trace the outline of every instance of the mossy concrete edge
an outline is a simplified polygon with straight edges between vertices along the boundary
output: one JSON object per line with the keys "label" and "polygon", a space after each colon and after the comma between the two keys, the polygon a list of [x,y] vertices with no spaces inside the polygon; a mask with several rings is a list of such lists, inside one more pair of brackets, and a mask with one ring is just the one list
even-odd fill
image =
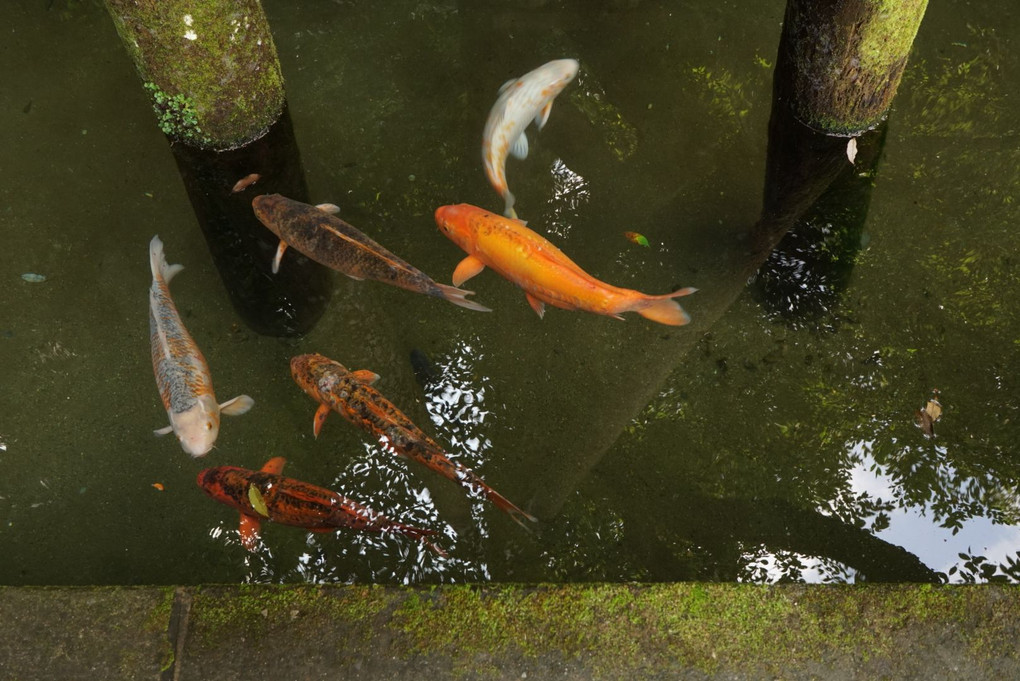
{"label": "mossy concrete edge", "polygon": [[668,584],[464,585],[431,587],[333,586],[84,587],[78,588],[0,587],[0,615],[15,633],[0,642],[0,678],[74,678],[73,669],[103,671],[105,678],[248,678],[254,669],[288,678],[316,678],[327,675],[358,679],[430,677],[456,679],[545,678],[815,678],[835,674],[838,678],[933,677],[952,669],[955,678],[1020,678],[1020,586],[763,586],[724,584],[672,583]]}

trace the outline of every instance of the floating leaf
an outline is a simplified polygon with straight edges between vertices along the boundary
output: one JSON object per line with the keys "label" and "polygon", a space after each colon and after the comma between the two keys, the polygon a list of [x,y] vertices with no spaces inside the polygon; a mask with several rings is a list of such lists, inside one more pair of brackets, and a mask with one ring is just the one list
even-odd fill
{"label": "floating leaf", "polygon": [[649,247],[649,243],[646,237],[636,232],[631,232],[629,231],[624,233],[624,236],[631,242],[642,246]]}
{"label": "floating leaf", "polygon": [[933,391],[933,397],[927,401],[923,409],[915,411],[915,423],[927,437],[934,437],[934,423],[940,419],[942,414],[942,408],[938,398],[939,392],[937,389]]}
{"label": "floating leaf", "polygon": [[254,485],[250,485],[248,495],[249,501],[255,511],[261,515],[267,517],[269,517],[268,509],[264,499],[259,489]]}
{"label": "floating leaf", "polygon": [[847,145],[846,152],[848,159],[851,164],[854,164],[857,151],[857,143],[856,138],[850,138]]}

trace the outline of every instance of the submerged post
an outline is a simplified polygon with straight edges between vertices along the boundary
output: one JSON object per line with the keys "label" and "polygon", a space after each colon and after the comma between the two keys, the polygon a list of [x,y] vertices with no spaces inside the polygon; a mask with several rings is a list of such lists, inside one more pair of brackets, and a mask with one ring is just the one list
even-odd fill
{"label": "submerged post", "polygon": [[[277,239],[254,218],[250,202],[255,193],[279,193],[306,202],[308,198],[299,155],[286,107],[283,77],[266,16],[258,0],[105,0],[106,6],[152,100],[160,128],[167,136],[196,214],[217,267],[234,306],[246,323],[258,332],[273,335],[297,335],[308,331],[322,315],[330,292],[330,272],[311,260],[296,258],[276,276],[269,271]],[[234,189],[240,179],[258,175],[257,187]]]}
{"label": "submerged post", "polygon": [[888,109],[896,92],[914,40],[927,6],[927,0],[788,0],[776,72],[788,71],[790,89],[782,94],[799,120],[813,129],[830,134],[849,135],[876,127]]}

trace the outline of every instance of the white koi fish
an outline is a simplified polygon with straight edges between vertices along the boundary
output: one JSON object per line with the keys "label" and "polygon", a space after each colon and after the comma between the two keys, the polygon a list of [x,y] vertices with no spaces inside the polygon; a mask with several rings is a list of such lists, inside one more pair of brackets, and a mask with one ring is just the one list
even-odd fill
{"label": "white koi fish", "polygon": [[155,235],[149,245],[150,264],[153,279],[149,294],[149,313],[152,362],[158,389],[170,420],[170,426],[154,431],[158,436],[174,432],[185,451],[194,457],[204,456],[212,448],[218,434],[221,414],[238,415],[247,412],[255,403],[248,395],[240,395],[221,405],[217,403],[213,390],[210,372],[204,356],[184,326],[169,292],[168,282],[184,267],[180,264],[168,265],[161,240]]}
{"label": "white koi fish", "polygon": [[514,208],[515,198],[509,189],[505,172],[506,157],[508,153],[519,159],[527,158],[528,141],[524,130],[532,119],[540,131],[549,117],[553,100],[577,74],[580,65],[575,59],[561,59],[549,62],[519,78],[508,81],[500,88],[499,95],[489,114],[483,133],[482,155],[486,174],[491,184],[505,200],[504,216],[517,218]]}

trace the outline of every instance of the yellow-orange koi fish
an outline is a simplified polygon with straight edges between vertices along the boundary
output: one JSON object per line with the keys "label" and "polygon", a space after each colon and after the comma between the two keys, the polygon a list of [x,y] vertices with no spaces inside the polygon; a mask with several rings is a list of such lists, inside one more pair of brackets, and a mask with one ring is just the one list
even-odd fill
{"label": "yellow-orange koi fish", "polygon": [[248,395],[241,395],[219,405],[214,395],[210,372],[204,356],[184,326],[169,292],[168,283],[184,266],[177,264],[171,266],[167,264],[161,240],[155,235],[149,246],[150,264],[153,278],[149,294],[149,313],[152,362],[158,389],[170,420],[170,426],[154,431],[158,436],[174,432],[185,451],[195,457],[203,456],[212,448],[218,434],[221,414],[238,415],[247,412],[255,403]]}
{"label": "yellow-orange koi fish", "polygon": [[559,59],[545,64],[519,78],[508,81],[500,89],[498,98],[490,112],[483,131],[482,157],[486,174],[491,184],[505,200],[504,214],[509,217],[517,218],[514,208],[515,198],[509,189],[505,172],[505,165],[508,152],[520,159],[526,158],[528,153],[528,141],[524,130],[532,119],[540,131],[549,118],[553,100],[577,74],[580,65],[573,59]]}
{"label": "yellow-orange koi fish", "polygon": [[544,314],[545,303],[567,310],[584,310],[621,319],[621,313],[632,311],[659,323],[678,326],[688,323],[690,318],[672,298],[688,295],[697,289],[687,287],[664,295],[648,295],[635,290],[620,288],[604,283],[587,273],[545,238],[528,228],[519,220],[505,218],[469,204],[440,206],[435,213],[435,219],[441,231],[469,255],[457,265],[452,278],[454,285],[458,285],[476,275],[488,266],[523,289],[530,305],[541,318]]}

